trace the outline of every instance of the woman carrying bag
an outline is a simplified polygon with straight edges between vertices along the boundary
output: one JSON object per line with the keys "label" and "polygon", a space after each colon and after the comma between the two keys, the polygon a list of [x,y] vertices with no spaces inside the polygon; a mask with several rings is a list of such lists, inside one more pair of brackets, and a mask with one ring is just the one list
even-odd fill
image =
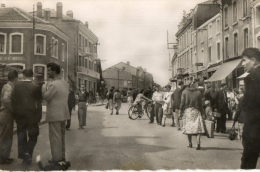
{"label": "woman carrying bag", "polygon": [[195,80],[190,84],[190,86],[183,91],[182,95],[180,108],[181,112],[181,119],[183,116],[184,124],[184,131],[183,133],[187,135],[189,144],[188,147],[192,149],[192,137],[193,135],[197,136],[197,150],[200,150],[201,148],[200,140],[201,134],[205,133],[205,125],[202,117],[203,111],[202,98],[202,94],[198,88],[198,82],[199,81]]}

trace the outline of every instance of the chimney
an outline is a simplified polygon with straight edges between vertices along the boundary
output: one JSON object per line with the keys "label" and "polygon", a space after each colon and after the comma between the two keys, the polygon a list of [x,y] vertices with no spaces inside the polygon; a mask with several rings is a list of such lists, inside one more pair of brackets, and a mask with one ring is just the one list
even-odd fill
{"label": "chimney", "polygon": [[85,25],[88,29],[89,26],[87,21],[86,20]]}
{"label": "chimney", "polygon": [[73,18],[73,11],[70,10],[66,12],[66,15],[69,17]]}
{"label": "chimney", "polygon": [[56,5],[56,16],[58,19],[62,19],[62,14],[63,16],[62,7],[63,9],[62,4],[61,1],[60,3],[59,1]]}
{"label": "chimney", "polygon": [[37,11],[36,16],[40,18],[42,18],[42,3],[41,2],[37,2]]}
{"label": "chimney", "polygon": [[47,8],[44,12],[44,17],[46,21],[47,19],[47,22],[50,18],[51,11],[48,9]]}
{"label": "chimney", "polygon": [[127,61],[127,65],[130,65],[130,63],[131,62]]}
{"label": "chimney", "polygon": [[1,8],[5,8],[6,7],[5,4],[1,4]]}

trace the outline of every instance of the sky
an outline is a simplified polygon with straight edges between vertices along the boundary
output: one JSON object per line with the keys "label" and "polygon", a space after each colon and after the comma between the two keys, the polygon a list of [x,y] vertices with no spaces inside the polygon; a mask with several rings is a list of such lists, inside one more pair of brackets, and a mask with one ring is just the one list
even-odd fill
{"label": "sky", "polygon": [[177,31],[177,27],[182,18],[183,10],[188,11],[196,6],[197,3],[203,2],[207,0],[0,0],[0,3],[6,4],[6,7],[17,7],[25,10],[26,11],[32,11],[33,7],[38,2],[42,2],[44,8],[56,9],[56,2],[63,2],[63,14],[66,14],[66,11],[71,10],[73,11],[74,18],[81,20],[84,24],[85,20],[89,23],[89,27],[95,35],[99,38],[98,55],[102,62],[102,68],[105,69],[117,63],[129,61],[132,66],[141,66],[149,72],[153,74],[154,80],[157,84],[163,85],[167,84],[171,76],[170,72],[169,51],[167,48],[167,30],[169,34],[169,42],[175,42],[174,36]]}

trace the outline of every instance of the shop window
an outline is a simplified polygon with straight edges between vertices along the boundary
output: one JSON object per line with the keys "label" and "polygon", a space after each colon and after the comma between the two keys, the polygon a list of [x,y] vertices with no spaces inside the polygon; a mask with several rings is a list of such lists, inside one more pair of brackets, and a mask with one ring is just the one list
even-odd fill
{"label": "shop window", "polygon": [[14,33],[10,34],[10,53],[13,54],[22,54],[23,52],[23,34],[21,33]]}

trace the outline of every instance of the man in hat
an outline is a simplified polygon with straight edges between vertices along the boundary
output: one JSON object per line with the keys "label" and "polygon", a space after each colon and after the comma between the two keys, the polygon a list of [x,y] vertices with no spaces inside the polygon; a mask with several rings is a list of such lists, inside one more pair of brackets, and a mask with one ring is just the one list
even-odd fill
{"label": "man in hat", "polygon": [[242,143],[244,148],[243,153],[241,160],[241,169],[255,169],[259,155],[260,151],[260,90],[260,53],[259,49],[255,48],[246,48],[242,54],[245,65],[246,70],[249,74],[245,79],[245,89],[244,96],[242,101],[241,110],[241,114],[244,120],[244,127],[242,137]]}

